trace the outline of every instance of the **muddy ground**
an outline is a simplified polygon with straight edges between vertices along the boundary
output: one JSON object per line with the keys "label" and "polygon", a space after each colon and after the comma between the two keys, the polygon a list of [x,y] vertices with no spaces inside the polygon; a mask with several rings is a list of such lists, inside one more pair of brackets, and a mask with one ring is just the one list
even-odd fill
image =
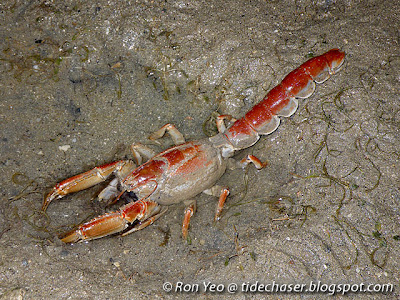
{"label": "muddy ground", "polygon": [[[192,298],[207,299],[215,297],[247,299],[313,299],[331,293],[248,293],[240,291],[244,283],[307,284],[320,282],[326,287],[332,284],[394,284],[394,291],[387,293],[347,293],[348,298],[373,299],[380,297],[398,300],[400,228],[400,162],[400,33],[399,1],[135,1],[121,2],[101,1],[2,1],[0,21],[1,117],[0,294],[5,299],[95,299]],[[172,143],[165,137],[158,146],[146,140],[149,134],[168,122],[175,124],[189,141],[216,133],[211,121],[217,112],[240,117],[288,73],[310,57],[321,54],[332,48],[340,48],[346,52],[346,63],[341,71],[316,89],[312,97],[301,101],[296,115],[282,119],[279,129],[260,140],[256,145],[237,154],[237,160],[250,153],[270,163],[259,172],[252,166],[227,172],[218,182],[232,189],[222,217],[216,225],[213,221],[216,199],[203,194],[197,196],[198,209],[192,220],[189,240],[182,240],[181,232],[184,204],[170,206],[167,214],[150,227],[125,237],[113,236],[85,243],[65,245],[56,236],[75,225],[108,209],[94,198],[100,187],[77,193],[52,203],[44,215],[40,210],[44,195],[59,181],[103,163],[130,157],[129,145],[134,142],[149,144],[159,151]],[[224,285],[225,292],[205,292],[203,286],[207,282]],[[178,292],[179,281],[191,290],[199,284],[199,292]],[[238,283],[239,291],[231,295],[226,291],[229,283]],[[172,283],[172,292],[162,290],[166,282]],[[339,291],[334,299],[343,298]]]}

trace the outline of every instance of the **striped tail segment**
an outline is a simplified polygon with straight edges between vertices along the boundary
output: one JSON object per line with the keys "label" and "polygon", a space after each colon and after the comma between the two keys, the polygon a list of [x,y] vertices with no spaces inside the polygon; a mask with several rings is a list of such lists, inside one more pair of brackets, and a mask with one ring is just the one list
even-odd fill
{"label": "striped tail segment", "polygon": [[307,98],[311,96],[315,89],[316,83],[322,83],[340,70],[343,64],[345,56],[344,52],[338,49],[333,49],[321,55],[313,58],[312,58],[291,72],[283,79],[281,83],[271,90],[260,103],[256,104],[244,117],[236,121],[225,133],[227,138],[235,150],[243,149],[249,147],[257,142],[260,136],[269,134],[276,130],[280,123],[280,116],[289,117],[297,110],[298,104],[297,98]]}

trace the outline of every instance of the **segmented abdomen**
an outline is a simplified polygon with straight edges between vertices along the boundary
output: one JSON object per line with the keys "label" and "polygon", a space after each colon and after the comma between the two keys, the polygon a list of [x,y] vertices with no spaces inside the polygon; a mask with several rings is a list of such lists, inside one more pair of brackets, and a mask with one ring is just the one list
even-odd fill
{"label": "segmented abdomen", "polygon": [[260,135],[264,135],[272,133],[279,125],[280,121],[279,116],[290,117],[297,109],[298,105],[297,98],[306,98],[312,95],[315,89],[315,83],[321,83],[327,80],[332,75],[339,71],[344,61],[345,53],[337,49],[333,49],[325,53],[309,60],[291,72],[283,79],[281,83],[271,90],[264,98],[261,102],[256,105],[242,118],[236,121],[225,133],[232,145],[237,150],[246,148],[256,143]]}

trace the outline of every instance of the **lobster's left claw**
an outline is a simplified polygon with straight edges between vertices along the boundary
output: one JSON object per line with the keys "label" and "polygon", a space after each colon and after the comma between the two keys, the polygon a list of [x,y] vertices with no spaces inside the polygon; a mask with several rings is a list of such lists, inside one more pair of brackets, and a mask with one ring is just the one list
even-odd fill
{"label": "lobster's left claw", "polygon": [[43,202],[41,209],[43,212],[46,211],[46,210],[48,206],[54,199],[63,197],[63,196],[58,194],[57,188],[57,184],[53,189],[46,197]]}
{"label": "lobster's left claw", "polygon": [[77,175],[67,179],[57,184],[47,196],[44,200],[42,207],[42,211],[46,210],[48,206],[53,200],[64,197],[67,194],[83,190],[105,181],[111,174],[115,173],[120,179],[125,177],[136,168],[135,162],[128,160],[122,160],[103,165],[92,169],[88,171]]}

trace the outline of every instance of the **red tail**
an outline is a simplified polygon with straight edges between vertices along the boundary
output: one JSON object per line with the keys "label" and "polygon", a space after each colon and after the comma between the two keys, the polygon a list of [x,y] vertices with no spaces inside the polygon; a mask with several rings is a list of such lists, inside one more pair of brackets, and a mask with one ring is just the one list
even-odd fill
{"label": "red tail", "polygon": [[339,71],[344,61],[345,53],[337,49],[333,49],[320,56],[315,57],[302,64],[302,65],[288,74],[279,85],[274,88],[265,96],[263,100],[252,108],[243,118],[238,120],[229,128],[225,134],[235,150],[243,149],[249,147],[258,141],[260,135],[271,134],[279,125],[280,121],[279,116],[290,117],[296,110],[298,105],[297,98],[306,98],[312,95],[315,89],[315,83],[321,83],[325,81],[332,75]]}

